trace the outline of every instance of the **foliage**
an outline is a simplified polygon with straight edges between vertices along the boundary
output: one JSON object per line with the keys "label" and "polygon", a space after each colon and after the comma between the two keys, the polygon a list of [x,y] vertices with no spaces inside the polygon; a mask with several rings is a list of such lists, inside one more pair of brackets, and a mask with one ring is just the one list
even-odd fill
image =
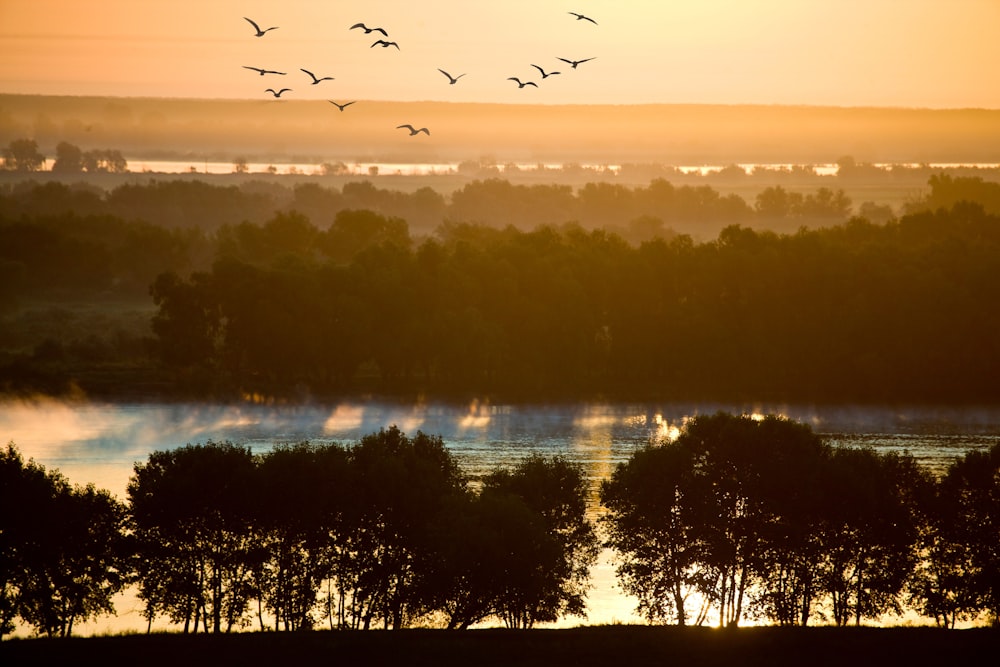
{"label": "foliage", "polygon": [[3,149],[3,159],[4,169],[22,172],[33,172],[39,170],[44,163],[45,157],[39,152],[37,142],[30,139],[15,139],[10,142],[7,147]]}
{"label": "foliage", "polygon": [[[607,508],[608,544],[619,552],[618,574],[625,590],[638,596],[640,613],[653,622],[674,620],[683,626],[692,613],[686,602],[696,592],[717,611],[720,625],[735,625],[750,615],[784,625],[805,624],[828,602],[837,625],[899,611],[903,588],[916,563],[916,500],[927,481],[908,457],[880,456],[868,450],[831,450],[807,426],[772,417],[760,419],[719,414],[692,420],[676,441],[638,452],[602,485],[602,502]],[[695,622],[705,620],[705,609],[700,610]]]}
{"label": "foliage", "polygon": [[[745,399],[978,401],[996,399],[1000,346],[991,332],[1000,326],[1000,291],[993,277],[1000,269],[1000,224],[996,215],[967,200],[876,224],[858,217],[829,227],[780,234],[749,227],[763,212],[733,213],[718,192],[679,187],[659,178],[642,189],[592,183],[577,192],[483,181],[447,202],[431,193],[391,193],[367,183],[346,184],[341,192],[312,184],[290,189],[258,182],[224,188],[180,180],[123,185],[106,194],[55,183],[11,186],[0,200],[0,269],[5,277],[6,299],[63,295],[143,294],[152,286],[161,369],[177,392],[228,395],[244,392],[289,395],[371,392],[493,395],[516,398],[584,397]],[[709,241],[676,234],[664,226],[678,216],[731,223]],[[426,204],[439,221],[461,207],[469,209],[421,237],[403,219]],[[645,230],[653,237],[636,246],[615,232],[585,227],[614,214],[618,224]],[[843,202],[830,190],[810,196],[829,224],[842,219]],[[947,185],[944,177],[934,180],[933,191],[988,198],[988,183]],[[46,368],[23,355],[7,374],[9,387]],[[480,208],[505,219],[491,226],[467,222]],[[582,219],[525,230],[530,221]],[[207,220],[206,232],[176,228]]]}
{"label": "foliage", "polygon": [[566,615],[585,616],[590,567],[597,561],[598,541],[592,525],[586,516],[587,484],[581,470],[562,457],[547,459],[536,455],[528,458],[511,470],[496,470],[484,479],[480,497],[481,503],[507,508],[508,516],[520,516],[523,527],[502,543],[508,551],[508,565],[499,581],[505,586],[495,601],[494,613],[510,628],[531,628],[535,623],[555,621]]}
{"label": "foliage", "polygon": [[253,527],[252,499],[255,491],[255,466],[250,450],[231,444],[211,442],[205,445],[188,446],[168,451],[153,452],[146,463],[137,464],[128,486],[132,525],[136,547],[136,565],[140,598],[144,600],[148,618],[164,612],[171,620],[197,632],[200,623],[206,632],[228,631],[242,625],[251,593],[250,572],[262,556]]}
{"label": "foliage", "polygon": [[57,472],[50,472],[32,461],[25,463],[13,443],[0,453],[0,485],[8,499],[17,501],[17,509],[10,505],[0,517],[0,635],[12,631],[17,617],[37,631],[53,637],[71,635],[74,624],[114,612],[113,597],[125,586],[127,570],[122,533],[125,508],[106,492],[92,487],[73,487]]}

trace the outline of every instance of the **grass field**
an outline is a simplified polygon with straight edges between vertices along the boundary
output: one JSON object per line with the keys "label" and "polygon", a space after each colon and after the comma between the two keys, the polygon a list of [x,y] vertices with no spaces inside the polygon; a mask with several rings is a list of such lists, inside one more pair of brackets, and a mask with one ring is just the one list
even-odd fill
{"label": "grass field", "polygon": [[447,631],[439,630],[230,634],[217,636],[168,634],[85,638],[9,640],[0,644],[0,665],[71,665],[319,665],[478,666],[509,665],[553,667],[559,665],[616,667],[626,665],[725,666],[729,667],[803,665],[808,667],[878,665],[990,665],[1000,650],[1000,629],[944,630],[933,628],[745,628],[731,631],[704,628],[607,626],[586,628],[518,631],[496,630]]}

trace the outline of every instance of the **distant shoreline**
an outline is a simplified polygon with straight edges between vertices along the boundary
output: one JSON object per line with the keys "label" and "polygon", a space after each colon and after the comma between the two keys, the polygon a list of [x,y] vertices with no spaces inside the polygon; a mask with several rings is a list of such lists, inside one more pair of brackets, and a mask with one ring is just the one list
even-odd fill
{"label": "distant shoreline", "polygon": [[[128,155],[160,150],[235,158],[243,154],[304,161],[299,157],[364,162],[442,163],[487,157],[500,162],[537,162],[705,164],[758,163],[828,164],[846,155],[871,163],[994,163],[1000,153],[1000,110],[762,105],[677,104],[610,105],[539,105],[480,103],[360,101],[342,113],[323,100],[265,100],[95,97],[0,94],[0,146],[20,137],[33,137],[43,148],[65,140],[88,148],[115,148]],[[410,137],[395,127],[408,119],[430,127],[431,136]]]}

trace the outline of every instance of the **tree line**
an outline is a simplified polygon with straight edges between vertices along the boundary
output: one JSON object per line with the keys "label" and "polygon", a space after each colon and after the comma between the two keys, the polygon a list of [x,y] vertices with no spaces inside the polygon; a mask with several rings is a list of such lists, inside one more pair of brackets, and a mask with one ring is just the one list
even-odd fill
{"label": "tree line", "polygon": [[69,636],[75,623],[113,612],[113,596],[126,585],[135,585],[149,623],[162,616],[188,632],[223,632],[254,627],[264,630],[403,628],[419,623],[458,629],[492,619],[513,628],[527,628],[568,615],[584,615],[587,584],[598,546],[595,530],[585,514],[586,485],[580,470],[561,457],[532,456],[510,468],[499,468],[474,481],[466,478],[440,438],[420,433],[410,438],[393,426],[364,437],[352,446],[302,444],[278,447],[261,455],[226,441],[153,452],[144,463],[136,464],[124,503],[92,488],[70,488],[61,476],[23,458],[11,444],[0,459],[4,485],[23,503],[21,512],[4,512],[0,631],[11,632],[16,619],[49,636]]}
{"label": "tree line", "polygon": [[674,442],[638,451],[601,484],[601,501],[609,511],[601,520],[618,558],[617,573],[623,590],[639,599],[637,611],[651,623],[701,624],[712,611],[721,626],[733,626],[750,617],[781,625],[806,625],[814,620],[843,627],[912,611],[942,627],[984,619],[995,625],[1000,617],[998,497],[1000,447],[966,453],[938,480],[906,454],[877,453],[872,449],[831,447],[804,425],[769,416],[762,419],[721,414],[695,418]]}
{"label": "tree line", "polygon": [[920,467],[910,455],[831,446],[802,424],[772,416],[760,418],[721,413],[693,418],[676,439],[639,449],[600,484],[600,525],[588,518],[588,486],[579,468],[560,457],[532,456],[471,481],[438,438],[421,433],[409,438],[394,426],[366,436],[352,446],[297,444],[258,455],[230,442],[212,442],[152,453],[134,468],[125,504],[92,487],[71,487],[62,476],[23,458],[11,443],[0,456],[3,487],[17,492],[21,510],[0,515],[0,634],[10,632],[18,621],[50,636],[68,636],[76,623],[114,612],[112,597],[128,584],[136,587],[146,619],[165,618],[185,632],[274,631],[430,627],[461,629],[486,621],[524,629],[570,616],[585,617],[589,574],[601,545],[613,549],[619,585],[638,601],[636,611],[651,624],[734,626],[751,619],[778,625],[857,625],[910,611],[949,629],[961,622],[996,622],[1000,615],[1000,446],[960,456],[939,479]]}
{"label": "tree line", "polygon": [[[985,400],[997,395],[999,307],[1000,229],[996,211],[1000,184],[943,176],[932,179],[928,203],[934,205],[879,225],[859,217],[831,226],[780,234],[732,224],[711,241],[657,232],[656,220],[649,222],[653,239],[636,244],[615,233],[571,223],[524,229],[452,221],[439,224],[432,235],[415,237],[405,219],[364,208],[340,210],[325,229],[293,210],[260,222],[225,223],[214,231],[175,229],[101,213],[64,214],[55,211],[105,202],[96,194],[52,183],[0,197],[0,308],[13,309],[19,300],[54,294],[151,296],[157,309],[152,335],[108,333],[108,340],[63,340],[71,331],[57,331],[26,343],[0,367],[6,390],[57,390],[61,383],[88,384],[87,369],[128,368],[139,385],[154,377],[161,392],[210,393],[476,392],[523,396],[589,395],[840,400]],[[109,199],[158,202],[162,209],[181,210],[204,195],[210,209],[240,200],[240,190],[174,181],[156,186],[121,186]],[[505,185],[490,207],[513,214],[519,197]],[[633,200],[673,186],[655,182],[630,194]],[[51,204],[48,215],[12,217],[17,209],[39,210]]]}
{"label": "tree line", "polygon": [[[99,173],[124,173],[128,171],[127,162],[119,150],[111,149],[94,149],[85,151],[76,145],[63,141],[56,146],[56,156],[51,168],[51,172],[62,174]],[[3,169],[19,172],[33,172],[39,170],[47,159],[41,154],[35,141],[30,139],[19,139],[11,141],[3,151]]]}
{"label": "tree line", "polygon": [[842,190],[821,186],[813,192],[791,192],[781,185],[768,186],[750,202],[737,194],[723,194],[709,185],[676,185],[663,178],[652,179],[646,187],[594,181],[577,188],[556,184],[516,184],[499,177],[472,180],[446,196],[425,185],[411,193],[379,187],[369,180],[345,183],[341,188],[310,182],[289,187],[272,181],[250,180],[238,185],[213,185],[201,180],[148,178],[145,182],[125,183],[106,191],[83,183],[70,185],[52,181],[40,184],[31,180],[8,185],[0,198],[0,212],[6,217],[65,215],[110,215],[128,220],[136,219],[172,229],[195,227],[206,232],[246,221],[260,225],[278,213],[300,212],[317,227],[326,228],[340,211],[366,209],[387,217],[400,217],[419,233],[430,233],[444,221],[465,222],[501,228],[512,224],[522,229],[575,222],[585,227],[604,227],[638,243],[681,227],[714,231],[726,224],[826,224],[846,221],[853,211],[853,203]]}
{"label": "tree line", "polygon": [[[388,391],[479,392],[518,397],[598,395],[796,400],[883,400],[980,401],[996,397],[1000,355],[995,332],[1000,324],[1000,284],[991,278],[1000,270],[1000,219],[975,205],[958,204],[949,210],[909,215],[881,227],[857,218],[841,226],[781,235],[731,225],[713,242],[695,244],[688,236],[630,246],[617,236],[573,226],[530,231],[450,224],[414,248],[376,216],[352,229],[346,214],[325,233],[316,233],[304,220],[287,217],[237,236],[208,272],[160,275],[150,290],[158,311],[152,322],[162,360],[180,380],[216,391],[236,387],[247,393]],[[333,261],[329,254],[350,247],[358,249],[348,261]],[[351,237],[365,239],[332,243],[331,236]]]}

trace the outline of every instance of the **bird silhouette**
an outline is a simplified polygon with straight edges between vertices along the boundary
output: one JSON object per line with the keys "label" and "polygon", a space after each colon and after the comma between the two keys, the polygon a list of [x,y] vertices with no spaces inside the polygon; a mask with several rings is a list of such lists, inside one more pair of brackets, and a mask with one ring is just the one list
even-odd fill
{"label": "bird silhouette", "polygon": [[514,81],[519,85],[519,89],[529,85],[531,86],[538,87],[536,83],[530,81],[522,82],[516,77],[509,77],[508,80]]}
{"label": "bird silhouette", "polygon": [[404,124],[396,127],[396,129],[400,129],[405,128],[409,130],[410,136],[413,136],[421,132],[426,133],[429,137],[430,133],[429,130],[425,127],[417,129],[413,125],[409,124]]}
{"label": "bird silhouette", "polygon": [[342,113],[346,107],[352,105],[357,101],[353,101],[342,104],[338,104],[337,102],[331,100],[327,100],[332,104],[338,108]]}
{"label": "bird silhouette", "polygon": [[269,89],[265,89],[265,92],[270,92],[276,98],[280,97],[283,92],[289,92],[293,89],[283,88],[277,91],[276,91],[271,88],[267,88]]}
{"label": "bird silhouette", "polygon": [[557,75],[561,73],[558,71],[553,71],[546,73],[543,68],[537,65],[532,64],[531,66],[537,69],[540,73],[544,79],[550,77],[548,76]]}
{"label": "bird silhouette", "polygon": [[246,17],[243,18],[247,21],[252,25],[256,32],[255,36],[260,37],[264,36],[268,31],[273,30],[279,28],[276,26],[272,27],[262,30],[257,23],[250,19]]}
{"label": "bird silhouette", "polygon": [[243,66],[244,68],[258,72],[262,76],[268,74],[285,75],[286,73],[254,67],[248,66]]}
{"label": "bird silhouette", "polygon": [[558,58],[558,59],[571,65],[572,69],[576,69],[578,65],[590,61],[596,58],[589,58],[581,60],[575,61],[563,58]]}
{"label": "bird silhouette", "polygon": [[457,83],[458,79],[465,75],[465,73],[459,75],[455,77],[452,76],[447,72],[442,69],[438,68],[438,71],[445,75],[449,79],[449,83],[453,85]]}
{"label": "bird silhouette", "polygon": [[329,80],[334,80],[334,77],[325,77],[319,78],[314,74],[308,70],[300,68],[300,70],[309,75],[313,79],[312,84],[315,85],[322,81]]}
{"label": "bird silhouette", "polygon": [[349,28],[352,30],[358,28],[364,29],[365,34],[369,34],[373,32],[379,32],[386,37],[388,37],[387,33],[384,29],[379,27],[373,28],[369,28],[363,23],[356,23]]}
{"label": "bird silhouette", "polygon": [[579,20],[585,20],[597,25],[597,22],[593,19],[582,14],[570,11],[572,12],[567,12],[574,16]]}
{"label": "bird silhouette", "polygon": [[390,46],[395,46],[399,51],[399,47],[400,48],[396,42],[391,42],[384,40],[378,40],[372,44],[370,48],[377,46],[382,46],[383,48],[387,48]]}

